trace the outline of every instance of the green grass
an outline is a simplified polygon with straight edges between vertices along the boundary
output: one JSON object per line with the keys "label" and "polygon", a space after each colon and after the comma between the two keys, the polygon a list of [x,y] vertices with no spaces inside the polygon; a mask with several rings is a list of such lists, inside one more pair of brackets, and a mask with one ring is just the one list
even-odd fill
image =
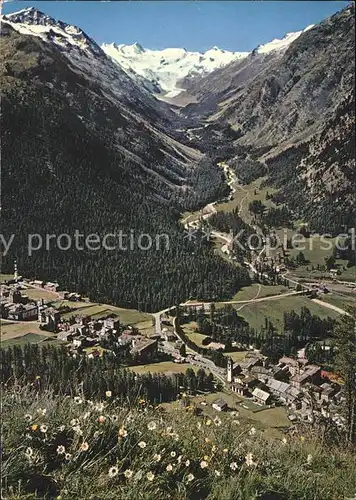
{"label": "green grass", "polygon": [[186,332],[187,336],[193,343],[199,347],[206,347],[206,345],[204,346],[203,342],[207,337],[206,335],[196,332]]}
{"label": "green grass", "polygon": [[231,352],[225,352],[224,354],[229,357],[235,362],[241,361],[245,359],[247,351],[235,351]]}
{"label": "green grass", "polygon": [[124,325],[131,325],[145,321],[151,320],[151,314],[140,312],[133,309],[125,309],[107,304],[103,304],[84,302],[57,301],[52,304],[56,307],[64,306],[68,306],[76,310],[63,314],[62,318],[67,319],[76,314],[93,316],[98,319],[113,314],[118,315],[120,322]]}
{"label": "green grass", "polygon": [[278,285],[274,286],[264,285],[259,285],[255,283],[247,287],[244,287],[235,294],[232,298],[232,300],[237,300],[241,301],[254,299],[255,298],[259,298],[276,295],[282,294],[291,291],[286,287]]}
{"label": "green grass", "polygon": [[197,328],[197,323],[193,321],[192,322],[184,324],[182,326],[184,332],[191,341],[196,345],[200,347],[204,347],[203,342],[207,337],[206,335],[199,333],[195,331]]}
{"label": "green grass", "polygon": [[[309,308],[312,314],[318,315],[319,317],[324,318],[329,316],[333,318],[339,318],[340,316],[337,312],[333,311],[313,302],[306,297],[298,296],[291,296],[285,298],[262,302],[252,303],[245,306],[239,313],[242,316],[248,321],[251,327],[258,329],[264,326],[265,317],[269,318],[280,332],[283,330],[283,316],[284,312],[293,310],[300,313],[302,307],[304,306]],[[236,305],[233,307],[237,308],[240,306]]]}
{"label": "green grass", "polygon": [[348,307],[356,307],[356,293],[351,294],[343,293],[332,292],[332,293],[325,294],[319,298],[323,301],[336,306],[340,308],[345,309]]}
{"label": "green grass", "polygon": [[0,282],[2,283],[6,281],[11,280],[14,278],[14,274],[0,274]]}
{"label": "green grass", "polygon": [[[221,398],[225,400],[229,405],[229,409],[238,412],[238,418],[243,422],[250,425],[254,425],[262,431],[264,432],[271,428],[278,429],[291,426],[291,423],[287,416],[287,413],[284,407],[266,408],[255,404],[229,391],[225,391],[197,396],[191,398],[194,403],[201,406],[204,412],[213,417],[217,415],[217,411],[213,409],[211,405],[216,399]],[[200,405],[201,401],[205,401],[209,404],[205,406]],[[174,409],[177,405],[176,402],[169,403]],[[227,413],[227,418],[236,418],[236,415],[231,416]],[[243,408],[242,404],[246,406],[248,408]]]}
{"label": "green grass", "polygon": [[[243,410],[237,402],[236,407],[239,415],[223,414],[213,411],[210,405],[203,408],[207,415],[199,416],[172,403],[170,411],[149,406],[143,411],[108,399],[100,410],[81,396],[82,403],[78,404],[70,397],[56,396],[48,392],[40,394],[28,388],[12,390],[6,387],[2,395],[2,461],[3,497],[12,500],[49,498],[74,499],[87,499],[100,498],[110,500],[122,499],[165,500],[237,500],[258,499],[329,500],[353,498],[355,492],[356,474],[353,451],[326,444],[316,433],[298,434],[286,434],[286,443],[282,442],[279,430],[285,423],[280,408],[251,413],[251,419],[245,419]],[[73,418],[78,420],[83,436],[73,433]],[[246,462],[247,455],[251,453],[254,464],[250,467]],[[64,446],[66,455],[57,454],[58,446]],[[120,427],[127,433],[124,438],[118,438]],[[221,394],[213,394],[206,397],[210,402]],[[249,434],[252,424],[257,430],[253,436]],[[124,473],[128,470],[132,471],[132,477],[126,478]],[[109,473],[112,467],[116,467],[114,478]],[[41,425],[47,425],[46,433],[41,432]],[[309,464],[306,459],[310,453],[311,459]],[[97,419],[102,414],[103,423]]]}
{"label": "green grass", "polygon": [[17,322],[7,321],[1,320],[1,338],[4,340],[8,340],[8,339],[22,336],[28,333],[32,333],[41,335],[48,335],[49,332],[44,332],[40,330],[39,325],[36,321],[26,322]]}
{"label": "green grass", "polygon": [[15,346],[13,345],[22,346],[28,343],[36,344],[41,342],[46,341],[47,337],[43,335],[39,335],[34,333],[28,333],[24,335],[23,336],[1,341],[1,348],[5,348]]}
{"label": "green grass", "polygon": [[135,324],[135,327],[139,330],[142,335],[149,336],[155,333],[155,328],[152,323],[152,317],[151,319],[144,321],[139,322]]}
{"label": "green grass", "polygon": [[234,194],[233,199],[227,202],[216,205],[216,209],[219,211],[230,212],[237,208],[237,209],[241,209],[240,216],[246,223],[251,224],[253,218],[248,208],[250,203],[254,200],[260,200],[268,208],[275,206],[271,200],[266,200],[267,193],[272,194],[276,192],[277,190],[271,187],[265,188],[261,188],[261,185],[265,178],[260,178],[247,185],[238,188]]}
{"label": "green grass", "polygon": [[[304,240],[293,248],[287,251],[288,256],[295,258],[301,250],[308,262],[306,265],[300,266],[295,270],[290,273],[300,278],[313,279],[330,279],[330,273],[327,271],[321,271],[317,270],[317,265],[321,266],[325,266],[325,257],[331,256],[336,242],[335,238],[322,239],[318,234]],[[340,280],[352,281],[356,281],[356,266],[347,267],[347,260],[336,259],[336,266],[342,273],[336,278]],[[281,229],[276,232],[282,244],[285,240],[286,235],[290,239],[298,233],[293,230]],[[271,255],[274,256],[281,252],[281,248],[271,251]],[[331,248],[328,248],[331,244]]]}
{"label": "green grass", "polygon": [[[309,267],[319,264],[324,266],[325,262],[324,257],[329,257],[332,253],[332,246],[330,249],[326,249],[327,245],[335,245],[335,239],[330,238],[323,241],[320,236],[312,236],[297,244],[295,244],[295,248],[288,249],[287,253],[292,257],[296,257],[299,252],[302,251],[306,259],[310,262]],[[297,235],[297,231],[286,229],[276,230],[276,232],[282,244],[285,240],[285,238],[291,239]],[[277,250],[277,252],[281,250]]]}
{"label": "green grass", "polygon": [[58,295],[54,292],[51,292],[47,290],[43,289],[30,288],[26,288],[26,289],[22,291],[23,294],[28,296],[30,300],[42,300],[40,299],[48,300],[52,300]]}
{"label": "green grass", "polygon": [[[193,321],[192,322],[184,324],[182,326],[184,332],[187,336],[196,346],[201,347],[208,347],[202,343],[208,337],[205,335],[195,331],[197,327],[197,323]],[[224,353],[226,356],[231,357],[234,362],[240,361],[244,359],[246,355],[247,351],[233,351]]]}
{"label": "green grass", "polygon": [[172,361],[164,361],[162,362],[154,363],[134,366],[130,366],[129,369],[139,374],[148,373],[185,373],[188,368],[192,368],[196,373],[199,368],[195,366],[192,366],[187,363],[181,363],[183,364],[175,363]]}
{"label": "green grass", "polygon": [[[278,191],[274,188],[270,187],[266,188],[261,188],[261,184],[266,179],[260,178],[247,185],[240,187],[238,187],[233,195],[233,199],[226,202],[216,204],[215,207],[217,211],[228,212],[241,208],[240,216],[246,223],[251,224],[252,222],[252,215],[248,209],[250,203],[254,200],[261,200],[267,208],[273,207],[276,205],[270,200],[266,200],[267,193],[272,194]],[[193,220],[199,215],[201,215],[201,210],[197,211],[191,212],[184,212],[181,216],[181,221],[187,218],[186,223],[193,219]]]}

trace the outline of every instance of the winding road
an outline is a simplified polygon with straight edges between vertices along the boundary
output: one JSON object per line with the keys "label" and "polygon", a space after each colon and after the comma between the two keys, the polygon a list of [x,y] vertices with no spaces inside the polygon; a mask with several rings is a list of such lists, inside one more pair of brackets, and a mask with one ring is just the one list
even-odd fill
{"label": "winding road", "polygon": [[[281,294],[263,297],[259,297],[261,290],[261,284],[258,285],[258,290],[254,298],[247,300],[238,300],[218,301],[223,304],[241,304],[237,311],[252,303],[267,301],[281,300],[287,297],[305,294],[305,290],[310,290],[310,286],[299,282],[287,276],[288,270],[281,276],[288,282],[302,287],[302,291],[294,291]],[[217,212],[216,205],[222,201],[219,200],[208,204],[196,215],[192,214],[187,215],[181,222],[186,229],[192,228],[196,229],[201,221],[207,219]],[[244,202],[248,195],[248,191],[238,182],[236,175],[226,163],[222,162],[217,165],[223,168],[226,176],[227,182],[231,190],[231,194],[235,193],[238,188],[246,192],[245,196],[240,200],[238,214],[240,215],[242,211]],[[195,359],[191,359],[191,363],[207,368],[225,385],[225,380],[223,376],[222,370],[218,369],[212,361],[205,358],[196,353]],[[172,306],[160,311],[152,314],[155,322],[155,333],[162,335],[161,319],[162,315],[172,310],[176,306]],[[210,235],[224,241],[223,248],[232,244],[233,238],[231,234],[224,233],[217,231],[211,231]],[[311,299],[316,303],[324,307],[335,311],[341,314],[348,314],[346,311],[338,307],[318,299]],[[259,273],[254,264],[258,261],[266,250],[266,241],[254,262],[244,262],[254,274],[258,275]],[[212,302],[193,302],[188,300],[179,306],[203,306],[210,305]],[[180,340],[184,341],[177,332],[176,323],[177,318],[174,318],[174,333]],[[258,231],[258,228],[254,226],[254,230]],[[268,276],[264,272],[263,276]]]}

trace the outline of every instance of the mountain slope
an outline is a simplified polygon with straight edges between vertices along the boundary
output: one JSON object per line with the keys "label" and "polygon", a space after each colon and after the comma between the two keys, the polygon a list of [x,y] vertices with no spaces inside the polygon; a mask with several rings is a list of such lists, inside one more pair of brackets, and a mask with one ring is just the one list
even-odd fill
{"label": "mountain slope", "polygon": [[[298,217],[312,218],[314,229],[338,229],[342,223],[353,224],[354,208],[350,211],[352,186],[354,130],[350,125],[354,118],[354,54],[355,50],[354,37],[355,31],[353,7],[349,7],[304,32],[283,51],[273,51],[267,54],[255,51],[243,61],[229,65],[193,84],[188,91],[197,96],[199,103],[190,105],[181,112],[187,117],[198,121],[204,119],[212,131],[227,128],[235,132],[234,140],[227,136],[221,140],[231,143],[237,153],[242,149],[254,151],[253,156],[263,162],[267,161],[270,180],[281,188],[283,200],[289,199],[295,208],[299,202]],[[333,197],[340,204],[340,210],[330,212],[330,192],[335,189]],[[307,208],[300,198],[301,193],[305,199],[314,198],[313,209]],[[346,156],[334,154],[332,150],[336,146],[341,152],[348,144],[349,151]],[[238,168],[244,169],[238,155],[233,162]],[[296,182],[292,190],[289,182],[291,171]],[[316,215],[329,211],[330,218]],[[349,193],[345,200],[343,193],[345,189]]]}
{"label": "mountain slope", "polygon": [[[1,44],[0,74],[3,118],[2,137],[2,230],[5,235],[16,234],[9,253],[3,261],[3,269],[12,270],[13,258],[17,258],[21,273],[48,279],[58,278],[63,286],[90,294],[93,299],[152,310],[194,296],[204,298],[230,294],[247,278],[246,273],[237,271],[215,257],[204,242],[196,245],[187,241],[178,223],[178,212],[190,203],[196,204],[212,197],[221,183],[221,174],[218,168],[205,163],[201,153],[179,142],[170,123],[170,114],[161,111],[165,105],[157,103],[149,93],[143,91],[96,46],[83,48],[71,43],[69,48],[54,41],[51,29],[43,34],[43,21],[46,28],[53,25],[44,14],[27,10],[3,22]],[[85,235],[98,234],[102,239],[107,233],[133,235],[136,244],[132,250],[125,239],[124,249],[78,250],[73,243],[68,250],[62,251],[55,240],[29,255],[27,251],[28,234],[38,233],[45,239],[46,234],[68,234],[72,239],[76,230]],[[142,232],[154,239],[157,235],[168,234],[170,244],[141,251],[136,240]],[[39,21],[42,36],[32,34]],[[31,33],[23,33],[24,27]]]}

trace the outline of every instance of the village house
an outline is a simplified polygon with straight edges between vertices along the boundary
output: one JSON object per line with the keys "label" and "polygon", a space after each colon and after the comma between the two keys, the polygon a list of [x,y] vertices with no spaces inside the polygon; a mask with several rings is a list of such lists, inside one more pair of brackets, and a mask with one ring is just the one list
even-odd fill
{"label": "village house", "polygon": [[210,342],[206,347],[206,348],[211,349],[218,351],[219,350],[224,351],[226,346],[224,346],[226,345],[221,343],[215,342]]}
{"label": "village house", "polygon": [[27,300],[23,299],[20,289],[16,288],[12,288],[9,293],[9,301],[15,304],[25,303],[26,301]]}
{"label": "village house", "polygon": [[95,339],[92,339],[83,335],[79,335],[79,336],[74,337],[72,341],[72,344],[74,348],[84,348],[89,346],[92,345],[92,341]]}
{"label": "village house", "polygon": [[272,378],[269,378],[266,382],[267,386],[274,395],[281,400],[286,403],[287,401],[287,392],[290,387],[292,387],[288,383],[276,380]]}
{"label": "village house", "polygon": [[70,330],[66,331],[61,331],[57,334],[57,338],[62,341],[69,342],[71,342],[76,335],[76,334],[74,331]]}
{"label": "village house", "polygon": [[12,304],[6,301],[6,299],[1,299],[0,305],[1,311],[1,318],[8,318],[8,313],[9,309],[13,306]]}
{"label": "village house", "polygon": [[261,366],[255,365],[257,366],[253,366],[250,371],[250,375],[259,379],[265,378],[267,376],[271,375],[271,369]]}
{"label": "village house", "polygon": [[220,398],[219,398],[212,403],[212,408],[220,412],[222,411],[226,411],[228,409],[228,405],[226,401]]}
{"label": "village house", "polygon": [[250,393],[247,387],[246,387],[242,384],[237,383],[233,382],[231,386],[231,391],[239,395],[240,396],[246,397],[250,396]]}
{"label": "village house", "polygon": [[109,316],[103,320],[103,326],[108,329],[115,330],[119,329],[120,325],[120,322],[118,317],[113,316]]}
{"label": "village house", "polygon": [[9,297],[10,291],[11,291],[11,287],[4,284],[1,284],[0,291],[0,295],[2,298]]}
{"label": "village house", "polygon": [[38,309],[37,305],[33,303],[22,305],[24,304],[12,304],[8,310],[8,314],[6,318],[18,321],[22,321],[34,319],[38,316]]}
{"label": "village house", "polygon": [[288,383],[270,378],[266,382],[267,386],[272,393],[274,395],[281,401],[286,404],[291,405],[297,406],[296,402],[302,393],[296,388],[292,386]]}
{"label": "village house", "polygon": [[330,402],[337,393],[339,392],[340,388],[341,387],[336,384],[332,385],[326,382],[325,382],[321,384],[320,388],[322,389],[321,400],[326,402]]}
{"label": "village house", "polygon": [[91,317],[86,315],[77,315],[75,318],[75,320],[76,324],[83,325],[88,325],[90,323],[91,319]]}
{"label": "village house", "polygon": [[132,343],[134,339],[138,340],[143,338],[141,335],[137,334],[133,334],[133,332],[129,330],[125,330],[118,338],[117,341],[118,345],[123,345],[132,344]]}
{"label": "village house", "polygon": [[205,304],[188,305],[187,307],[198,312],[198,311],[202,311],[208,313],[206,312],[210,312],[211,308],[211,304],[209,303],[203,303]]}
{"label": "village house", "polygon": [[38,308],[38,320],[42,325],[46,325],[47,326],[54,331],[57,329],[60,319],[60,312],[56,309],[52,307],[47,308],[43,308],[42,306]]}
{"label": "village house", "polygon": [[238,375],[234,376],[234,378],[233,382],[241,385],[245,388],[251,390],[257,386],[261,384],[260,380],[257,378],[253,376],[248,374],[246,375],[242,373]]}
{"label": "village house", "polygon": [[98,332],[102,330],[104,326],[104,322],[101,320],[91,320],[88,324],[90,331],[94,332],[92,333]]}
{"label": "village house", "polygon": [[310,383],[306,383],[303,388],[305,392],[306,392],[309,394],[313,394],[314,400],[320,403],[323,390],[321,387]]}
{"label": "village house", "polygon": [[257,403],[265,405],[267,405],[270,403],[271,399],[271,394],[268,392],[257,387],[252,392],[253,397]]}
{"label": "village house", "polygon": [[153,333],[149,335],[148,336],[149,339],[159,341],[161,339],[161,335],[158,333]]}
{"label": "village house", "polygon": [[49,291],[56,292],[59,286],[58,283],[57,283],[48,282],[43,285],[43,288]]}
{"label": "village house", "polygon": [[[263,373],[267,374],[267,361],[267,357],[262,355],[257,351],[247,353],[244,360],[234,363],[231,358],[228,359],[227,372],[227,381],[230,382],[243,383],[238,379],[233,378],[243,372],[246,375],[248,375],[254,367],[258,367],[262,368],[259,370],[255,368],[255,373],[259,373],[258,377]],[[221,343],[221,348],[223,345]]]}
{"label": "village house", "polygon": [[43,288],[44,284],[45,284],[44,281],[38,280],[34,280],[30,282],[30,284],[36,287]]}
{"label": "village house", "polygon": [[162,330],[163,337],[165,341],[171,342],[175,341],[177,337],[176,336],[172,328],[170,328],[164,327]]}
{"label": "village house", "polygon": [[82,324],[78,326],[75,326],[75,329],[79,336],[87,336],[89,333],[89,326],[84,324],[84,325]]}
{"label": "village house", "polygon": [[298,360],[285,356],[281,357],[277,366],[283,369],[285,366],[289,371],[290,375],[294,376],[295,375],[299,373],[299,365]]}
{"label": "village house", "polygon": [[321,379],[321,368],[315,365],[307,365],[304,370],[297,373],[290,379],[290,383],[295,387],[300,388],[308,382],[314,384],[320,383]]}
{"label": "village house", "polygon": [[252,356],[250,357],[246,357],[245,360],[239,362],[240,369],[245,372],[249,372],[254,366],[261,366],[263,365],[263,361],[260,357],[256,357]]}
{"label": "village house", "polygon": [[144,338],[136,339],[138,338],[132,340],[132,346],[131,350],[132,354],[137,356],[142,362],[143,358],[146,361],[153,358],[157,355],[158,345],[156,341]]}
{"label": "village house", "polygon": [[82,296],[79,294],[74,292],[70,292],[67,297],[68,300],[71,301],[77,302],[82,300]]}
{"label": "village house", "polygon": [[98,358],[102,357],[103,353],[103,351],[98,349],[93,349],[89,352],[87,353],[87,357],[90,359]]}
{"label": "village house", "polygon": [[288,365],[281,366],[279,365],[274,365],[271,369],[271,373],[274,379],[286,382],[288,381],[290,377],[290,373]]}

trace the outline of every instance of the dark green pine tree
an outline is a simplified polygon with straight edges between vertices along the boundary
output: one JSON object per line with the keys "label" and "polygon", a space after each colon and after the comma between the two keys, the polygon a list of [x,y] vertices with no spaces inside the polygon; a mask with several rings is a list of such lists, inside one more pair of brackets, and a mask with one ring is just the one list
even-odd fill
{"label": "dark green pine tree", "polygon": [[338,371],[344,380],[345,386],[346,403],[345,408],[347,427],[347,440],[349,444],[356,444],[356,308],[350,308],[349,315],[344,315],[337,326],[334,333],[335,338],[336,356],[336,365]]}

